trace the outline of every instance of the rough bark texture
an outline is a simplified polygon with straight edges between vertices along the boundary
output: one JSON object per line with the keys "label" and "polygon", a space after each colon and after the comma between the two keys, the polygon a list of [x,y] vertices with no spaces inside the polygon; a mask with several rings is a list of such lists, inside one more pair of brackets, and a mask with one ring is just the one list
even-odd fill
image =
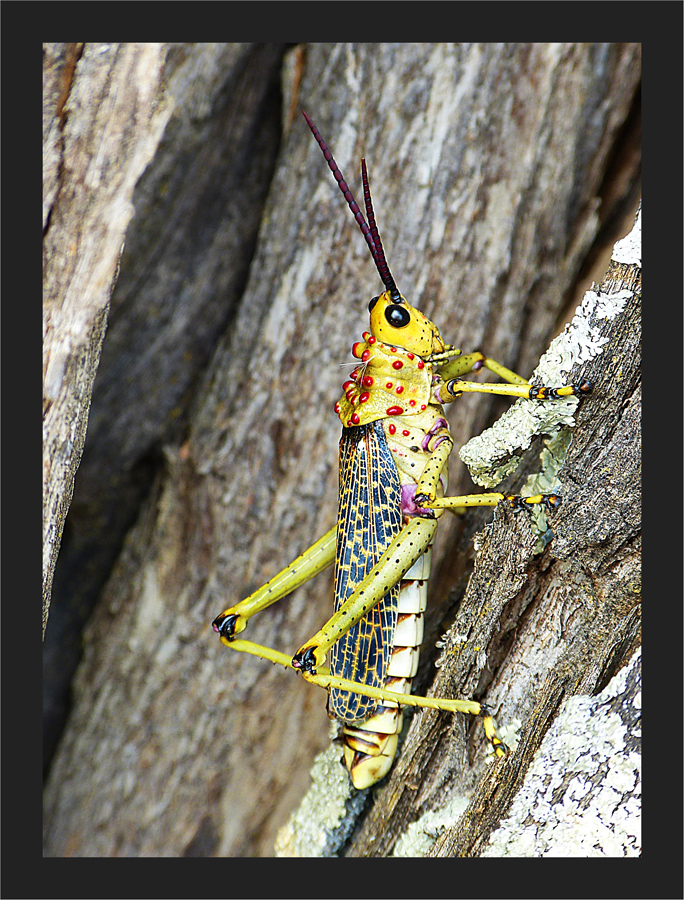
{"label": "rough bark texture", "polygon": [[44,508],[43,531],[43,635],[47,624],[53,575],[75,476],[82,454],[93,383],[106,326],[110,296],[126,231],[133,213],[132,196],[136,181],[154,153],[170,111],[170,104],[162,101],[161,81],[165,52],[161,44],[49,44],[44,46],[44,180],[43,213],[44,244],[43,367]]}
{"label": "rough bark texture", "polygon": [[[366,304],[381,287],[366,246],[303,120],[285,128],[248,282],[207,371],[184,441],[167,444],[162,467],[129,535],[85,633],[84,658],[74,683],[74,704],[45,789],[45,853],[49,855],[272,855],[276,834],[306,789],[311,759],[329,742],[323,695],[291,674],[223,649],[209,627],[214,615],[258,586],[329,528],[335,518],[338,423],[332,411],[352,343],[367,326]],[[293,49],[285,69],[283,110],[301,105],[312,115],[358,197],[360,156],[366,156],[386,256],[400,289],[438,324],[446,338],[465,349],[479,349],[528,376],[576,299],[579,287],[633,202],[638,178],[639,45],[608,45],[317,45]],[[599,411],[617,419],[599,392],[582,408],[571,448],[578,498],[563,505],[554,522],[558,545],[529,561],[534,540],[527,521],[499,514],[485,536],[473,584],[462,597],[471,559],[470,539],[482,516],[446,524],[439,539],[433,605],[419,687],[430,687],[435,642],[455,613],[477,617],[485,599],[503,612],[488,628],[486,672],[461,653],[458,672],[443,664],[435,692],[474,694],[494,706],[501,720],[522,719],[520,748],[491,772],[476,794],[467,837],[444,837],[443,852],[476,852],[515,789],[563,693],[599,689],[620,661],[609,662],[609,611],[593,599],[604,570],[620,570],[622,542],[609,528],[619,490],[598,499],[587,475],[612,436]],[[457,777],[475,780],[469,765],[460,776],[464,719],[417,715],[394,773],[368,803],[367,818],[345,852],[354,855],[389,854],[405,825],[440,802],[441,787]],[[562,668],[539,680],[535,698],[514,686],[526,678],[522,656],[505,666],[531,613],[558,595],[590,598],[569,616],[575,638]],[[249,638],[293,652],[319,626],[331,609],[331,577],[326,574],[250,623]],[[483,428],[506,405],[468,396],[455,403],[449,415],[457,447]],[[449,484],[454,494],[474,489],[455,458]],[[170,243],[153,217],[148,238],[162,257]],[[622,380],[600,369],[595,378],[607,393]],[[518,575],[493,592],[489,583],[499,569]],[[493,811],[480,800],[485,789],[493,799]],[[472,731],[475,755],[481,750],[479,732]],[[637,639],[625,624],[623,645]],[[509,692],[519,699],[509,709],[503,701]],[[598,542],[605,557],[589,554]]]}
{"label": "rough bark texture", "polygon": [[[54,580],[50,625],[44,645],[44,755],[48,762],[65,718],[71,679],[81,654],[81,632],[90,612],[97,601],[117,555],[160,466],[163,444],[179,440],[186,432],[190,406],[198,382],[241,297],[278,148],[280,129],[279,76],[283,46],[221,45],[164,45],[166,105],[174,109],[153,160],[136,185],[134,200],[136,213],[128,230],[93,394],[87,442],[75,484],[74,495]],[[113,56],[126,58],[122,49],[110,51]],[[84,57],[92,55],[87,44]]]}

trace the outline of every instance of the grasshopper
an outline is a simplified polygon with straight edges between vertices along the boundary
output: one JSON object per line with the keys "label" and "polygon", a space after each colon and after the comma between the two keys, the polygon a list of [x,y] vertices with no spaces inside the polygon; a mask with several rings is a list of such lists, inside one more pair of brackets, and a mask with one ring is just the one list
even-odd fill
{"label": "grasshopper", "polygon": [[[453,446],[443,406],[467,391],[547,401],[563,396],[588,394],[593,386],[587,381],[555,388],[533,385],[480,352],[465,353],[444,342],[438,328],[400,293],[388,267],[374,214],[365,159],[361,163],[365,218],[316,126],[304,111],[305,118],[365,238],[385,289],[369,302],[370,330],[351,349],[359,363],[343,386],[343,394],[334,407],[341,421],[338,524],[261,588],[214,619],[213,626],[226,646],[295,669],[308,681],[328,689],[328,715],[340,721],[344,761],[356,789],[366,788],[384,778],[393,763],[402,722],[401,706],[413,705],[482,716],[486,736],[500,757],[506,753],[488,709],[477,701],[412,696],[410,683],[417,670],[433,544],[438,520],[446,510],[502,504],[519,511],[539,504],[550,511],[558,507],[561,498],[553,493],[524,497],[493,492],[459,496],[446,496],[448,458]],[[251,616],[284,597],[334,562],[335,600],[333,617],[292,656],[239,638]],[[462,380],[462,375],[485,367],[506,383],[484,384]],[[323,666],[329,653],[329,668]]]}

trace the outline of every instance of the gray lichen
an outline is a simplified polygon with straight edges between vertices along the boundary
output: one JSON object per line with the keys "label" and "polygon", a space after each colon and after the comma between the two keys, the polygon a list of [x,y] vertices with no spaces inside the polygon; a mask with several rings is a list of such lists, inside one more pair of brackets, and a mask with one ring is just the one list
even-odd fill
{"label": "gray lichen", "polygon": [[[475,482],[489,489],[497,485],[517,468],[519,454],[528,448],[536,435],[547,435],[545,455],[542,460],[544,471],[537,477],[547,492],[557,489],[555,474],[562,464],[567,442],[554,440],[564,427],[573,427],[575,414],[579,401],[577,397],[567,397],[549,401],[519,400],[488,429],[465,444],[458,453],[468,467]],[[531,381],[553,387],[566,383],[568,374],[577,365],[587,362],[603,352],[607,339],[601,333],[601,322],[619,314],[632,294],[627,290],[605,295],[591,289],[586,294],[572,321],[552,343],[533,374]]]}
{"label": "gray lichen", "polygon": [[[275,846],[275,855],[282,857],[324,857],[333,856],[346,837],[346,831],[352,828],[360,809],[365,803],[367,792],[358,792],[351,785],[348,773],[341,764],[341,747],[333,742],[330,747],[317,756],[311,770],[312,784],[287,823],[278,833]],[[331,739],[337,732],[337,726],[331,725]],[[349,822],[349,829],[344,826]]]}
{"label": "gray lichen", "polygon": [[641,842],[641,768],[640,745],[641,684],[640,651],[636,651],[628,665],[619,672],[598,696],[569,696],[545,737],[510,808],[509,815],[492,835],[484,856],[534,857],[549,856],[582,857],[618,857],[639,855]]}

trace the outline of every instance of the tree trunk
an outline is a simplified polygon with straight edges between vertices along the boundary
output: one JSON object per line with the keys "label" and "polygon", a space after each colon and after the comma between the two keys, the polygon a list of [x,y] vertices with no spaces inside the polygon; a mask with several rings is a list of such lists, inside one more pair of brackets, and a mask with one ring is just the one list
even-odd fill
{"label": "tree trunk", "polygon": [[[45,853],[49,855],[269,856],[278,833],[307,789],[311,761],[329,742],[324,694],[287,672],[222,648],[209,626],[216,614],[264,582],[334,524],[339,423],[333,411],[352,344],[367,327],[367,302],[381,290],[374,265],[314,140],[296,110],[301,106],[313,117],[358,200],[360,196],[359,158],[366,157],[386,257],[401,291],[437,323],[446,339],[467,350],[478,349],[527,376],[571,311],[635,201],[639,170],[638,120],[639,46],[613,45],[318,45],[291,49],[284,71],[284,133],[247,282],[189,412],[187,433],[166,444],[163,462],[84,633],[84,657],[74,683],[74,706],[52,766],[45,793]],[[618,319],[630,323],[624,337],[616,317],[604,322],[608,349],[571,373],[596,381],[596,392],[581,404],[562,472],[564,503],[553,518],[554,542],[534,557],[535,536],[526,518],[499,511],[444,523],[440,530],[430,616],[416,691],[481,699],[493,707],[502,726],[520,720],[516,750],[483,775],[480,731],[467,722],[470,750],[465,762],[465,718],[434,713],[415,714],[399,760],[385,785],[351,801],[363,821],[349,844],[350,824],[340,826],[324,852],[351,855],[389,855],[412,820],[442,806],[445,788],[469,789],[467,827],[443,827],[433,854],[480,853],[495,823],[504,817],[564,696],[599,691],[637,643],[638,503],[633,496],[634,436],[638,434],[638,317],[631,299]],[[326,573],[250,622],[248,638],[293,653],[331,614],[332,578]],[[453,403],[449,415],[456,447],[491,423],[508,404],[471,396]],[[469,475],[453,454],[449,487],[453,494],[474,490]],[[169,245],[160,222],[150,215],[151,241],[162,258]],[[434,643],[457,616],[434,680]],[[523,473],[539,468],[539,446],[525,454]],[[472,536],[486,522],[472,579]],[[636,271],[610,273],[638,293]],[[293,839],[278,837],[280,852],[302,852]],[[616,447],[624,451],[620,469],[607,466]],[[188,332],[202,323],[188,318]]]}
{"label": "tree trunk", "polygon": [[[81,655],[83,626],[99,598],[117,556],[162,463],[162,446],[181,441],[187,433],[191,402],[220,337],[232,319],[243,292],[277,152],[281,127],[278,81],[284,49],[281,45],[216,44],[212,45],[162,45],[163,79],[167,92],[160,106],[174,111],[150,165],[136,184],[134,199],[136,213],[127,232],[88,420],[88,438],[75,483],[73,500],[54,577],[50,621],[44,644],[44,756],[48,764],[66,714],[71,679]],[[111,44],[106,55],[85,44],[83,60],[112,58],[116,84],[129,79],[129,68],[120,71],[130,52]],[[92,65],[76,66],[74,80],[86,96],[98,96],[94,87],[88,88]],[[55,243],[69,243],[72,235],[54,231],[51,221],[50,238]],[[76,141],[67,122],[63,140],[67,148]]]}
{"label": "tree trunk", "polygon": [[170,103],[162,101],[161,79],[165,52],[162,45],[49,44],[44,47],[44,186],[43,209],[44,249],[43,362],[44,508],[43,533],[43,636],[47,625],[53,575],[64,525],[83,448],[92,388],[105,332],[111,289],[116,273],[124,237],[133,212],[131,200],[135,184],[153,154],[170,112]]}

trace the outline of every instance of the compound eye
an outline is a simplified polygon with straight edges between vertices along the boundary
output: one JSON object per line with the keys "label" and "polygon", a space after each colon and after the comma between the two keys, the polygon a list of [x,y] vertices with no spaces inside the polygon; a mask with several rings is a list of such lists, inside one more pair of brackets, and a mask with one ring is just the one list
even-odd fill
{"label": "compound eye", "polygon": [[395,328],[402,328],[408,325],[411,318],[409,313],[405,306],[396,304],[389,304],[385,311],[385,316],[388,323]]}
{"label": "compound eye", "polygon": [[377,297],[372,298],[369,303],[368,308],[369,314],[373,309],[379,299],[379,296],[375,296]]}

